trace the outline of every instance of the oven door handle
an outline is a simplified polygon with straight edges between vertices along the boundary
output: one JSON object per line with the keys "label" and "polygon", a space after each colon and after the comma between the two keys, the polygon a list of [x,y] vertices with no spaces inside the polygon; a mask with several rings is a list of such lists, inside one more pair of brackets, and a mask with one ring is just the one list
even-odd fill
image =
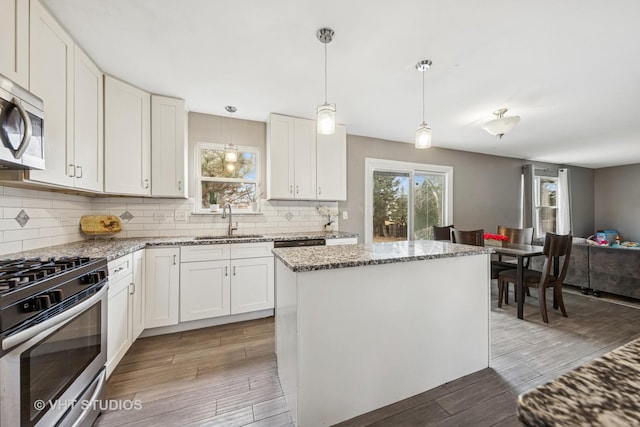
{"label": "oven door handle", "polygon": [[107,291],[108,287],[105,285],[95,294],[88,299],[73,307],[51,318],[13,335],[6,337],[2,342],[2,349],[7,350],[30,339],[43,332],[54,327],[60,326],[87,309],[101,299]]}
{"label": "oven door handle", "polygon": [[[102,369],[102,370],[99,376],[98,382],[92,395],[88,400],[88,402],[96,402],[98,397],[103,389],[106,378],[106,369]],[[88,415],[90,413],[94,410],[94,405],[86,405],[82,412],[75,422],[73,423],[72,427],[81,426]]]}

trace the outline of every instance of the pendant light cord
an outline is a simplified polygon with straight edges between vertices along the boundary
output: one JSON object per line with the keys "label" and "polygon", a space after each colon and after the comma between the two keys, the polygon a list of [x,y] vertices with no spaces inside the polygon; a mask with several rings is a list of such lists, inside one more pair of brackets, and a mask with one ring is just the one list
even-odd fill
{"label": "pendant light cord", "polygon": [[325,55],[325,67],[324,71],[325,83],[325,104],[327,104],[327,44],[325,41],[324,45]]}
{"label": "pendant light cord", "polygon": [[425,123],[425,70],[422,70],[422,90],[423,100],[422,105],[423,119],[423,123]]}

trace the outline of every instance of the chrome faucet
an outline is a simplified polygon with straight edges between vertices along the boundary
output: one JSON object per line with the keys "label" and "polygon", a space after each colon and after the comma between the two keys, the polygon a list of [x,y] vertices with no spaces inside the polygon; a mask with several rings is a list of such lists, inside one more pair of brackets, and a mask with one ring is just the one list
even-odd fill
{"label": "chrome faucet", "polygon": [[227,219],[227,208],[228,210],[228,231],[227,236],[231,236],[233,231],[238,229],[237,228],[237,221],[235,228],[232,224],[232,210],[231,206],[228,202],[226,205],[224,205],[221,218],[225,219],[226,217]]}

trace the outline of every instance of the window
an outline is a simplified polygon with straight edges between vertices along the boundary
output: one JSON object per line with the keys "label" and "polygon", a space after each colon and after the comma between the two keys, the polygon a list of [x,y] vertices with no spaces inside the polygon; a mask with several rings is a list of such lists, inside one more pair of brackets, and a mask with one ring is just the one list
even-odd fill
{"label": "window", "polygon": [[537,237],[542,237],[547,232],[557,233],[558,200],[557,196],[558,192],[558,177],[536,176],[534,180],[535,202],[535,227]]}
{"label": "window", "polygon": [[213,192],[216,196],[217,202],[221,207],[229,203],[236,210],[250,210],[250,202],[255,201],[259,175],[258,170],[259,161],[257,148],[251,147],[238,147],[237,161],[233,163],[225,162],[225,146],[220,144],[204,143],[197,143],[196,168],[197,172],[196,179],[196,198],[200,200],[196,207],[196,212],[209,212],[210,198]]}
{"label": "window", "polygon": [[365,242],[376,242],[427,239],[433,239],[432,226],[450,224],[452,217],[452,181],[453,167],[422,164],[367,158],[365,169]]}
{"label": "window", "polygon": [[528,227],[534,227],[535,232],[534,239],[543,239],[547,232],[562,234],[569,234],[572,228],[570,186],[570,171],[566,168],[555,169],[545,168],[537,168],[532,165],[523,165],[523,226]]}

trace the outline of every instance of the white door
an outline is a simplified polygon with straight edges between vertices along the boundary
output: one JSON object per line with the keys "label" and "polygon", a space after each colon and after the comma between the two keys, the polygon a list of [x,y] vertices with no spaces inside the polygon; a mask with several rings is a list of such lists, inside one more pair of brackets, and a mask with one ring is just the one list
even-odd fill
{"label": "white door", "polygon": [[0,73],[14,82],[28,89],[29,85],[29,2],[25,0],[0,0],[0,41]]}
{"label": "white door", "polygon": [[74,187],[98,192],[103,192],[104,163],[103,158],[103,74],[84,52],[76,46],[75,53],[74,109]]}
{"label": "white door", "polygon": [[105,120],[104,124],[105,134],[105,192],[134,195],[151,195],[150,158],[150,94],[126,83],[109,76],[105,76],[104,94],[105,110]]}
{"label": "white door", "polygon": [[316,122],[311,120],[301,119],[296,118],[294,128],[294,168],[295,182],[294,195],[296,199],[311,200],[316,199]]}
{"label": "white door", "polygon": [[140,335],[144,329],[145,325],[145,271],[145,249],[134,252],[133,257],[133,277],[130,291],[132,318],[132,338],[134,342]]}
{"label": "white door", "polygon": [[146,250],[145,261],[145,328],[151,328],[178,324],[179,316],[179,291],[180,287],[179,266],[179,247],[173,248],[151,248]]}
{"label": "white door", "polygon": [[131,345],[133,341],[131,333],[131,326],[132,320],[130,307],[129,286],[133,275],[128,274],[116,282],[109,284],[108,296],[107,335],[107,375],[110,375]]}
{"label": "white door", "polygon": [[235,314],[267,309],[274,308],[274,257],[262,257],[260,258],[237,259],[231,260],[231,314]]}
{"label": "white door", "polygon": [[269,118],[267,139],[267,199],[294,199],[294,147],[293,143],[294,133],[294,118],[292,117],[271,114]]}
{"label": "white door", "polygon": [[38,1],[32,1],[30,20],[30,91],[43,100],[45,111],[44,142],[46,170],[30,170],[30,179],[47,183],[71,187],[74,180],[73,133],[73,124],[74,44],[72,39]]}
{"label": "white door", "polygon": [[152,195],[158,196],[186,198],[186,167],[187,147],[185,137],[185,105],[184,100],[153,95],[151,95],[151,142],[152,164]]}
{"label": "white door", "polygon": [[187,321],[211,318],[230,314],[230,268],[228,259],[217,261],[190,262],[181,264],[180,291],[180,321]]}

